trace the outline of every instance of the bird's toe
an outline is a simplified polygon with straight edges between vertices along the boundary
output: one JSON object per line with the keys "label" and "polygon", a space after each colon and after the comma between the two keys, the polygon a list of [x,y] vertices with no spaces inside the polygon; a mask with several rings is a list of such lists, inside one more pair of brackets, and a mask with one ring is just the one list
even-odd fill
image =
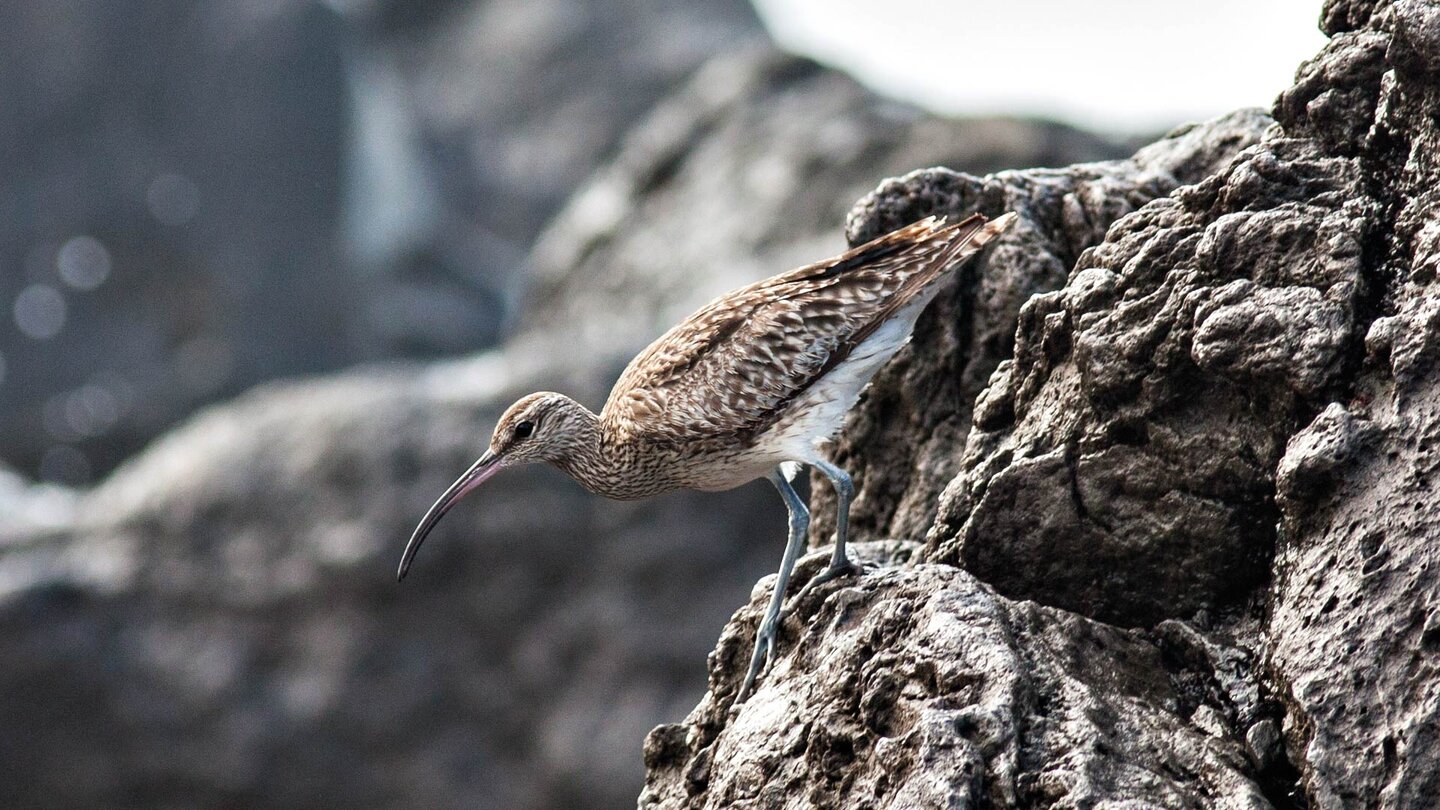
{"label": "bird's toe", "polygon": [[866,573],[878,570],[879,565],[872,562],[866,562],[858,563],[849,559],[840,563],[831,565],[813,577],[790,602],[792,606],[800,605],[822,586],[835,580],[847,577],[858,577]]}
{"label": "bird's toe", "polygon": [[735,705],[743,703],[750,693],[758,676],[768,669],[773,657],[776,633],[774,623],[765,622],[757,633],[754,647],[746,676],[736,696]]}

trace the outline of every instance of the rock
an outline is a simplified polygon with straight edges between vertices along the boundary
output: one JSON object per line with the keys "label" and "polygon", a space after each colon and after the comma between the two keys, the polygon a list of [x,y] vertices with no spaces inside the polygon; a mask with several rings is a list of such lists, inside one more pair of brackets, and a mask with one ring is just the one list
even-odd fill
{"label": "rock", "polygon": [[[859,531],[917,535],[930,530],[936,560],[957,560],[963,542],[965,565],[1015,596],[1042,582],[1052,603],[1137,622],[1164,618],[1137,590],[1151,588],[1182,605],[1178,617],[1205,605],[1212,589],[1233,584],[1243,564],[1257,577],[1265,570],[1263,553],[1241,563],[1213,536],[1236,540],[1234,529],[1255,518],[1176,489],[1184,474],[1171,459],[1192,459],[1187,432],[1177,425],[1112,448],[1081,436],[1137,429],[1134,412],[1110,421],[1093,408],[1061,408],[1056,397],[1085,398],[1087,390],[1133,386],[1162,336],[1157,308],[1175,309],[1185,295],[1170,284],[1141,299],[1119,263],[1080,260],[1074,283],[1063,292],[1043,292],[1064,283],[1068,267],[1105,236],[1141,244],[1146,237],[1120,228],[1153,210],[1160,221],[1177,213],[1167,199],[1141,208],[1186,180],[1199,180],[1260,138],[1270,119],[1244,111],[1164,139],[1127,161],[971,178],[937,169],[884,184],[856,206],[850,225],[852,242],[927,213],[1018,210],[1022,224],[998,241],[986,261],[922,317],[913,345],[882,373],[849,421],[834,456],[855,473],[860,489],[852,517]],[[1190,571],[1214,566],[1175,566],[1173,544],[1154,546],[1143,564],[1142,531],[1194,536],[1196,552],[1222,564],[1209,584],[1195,582]],[[971,436],[969,451],[957,453],[972,417],[968,403],[988,381],[993,382],[980,401],[985,431]],[[1081,552],[1109,556],[1105,576],[1072,566],[1071,555]],[[1090,362],[1051,373],[1051,389],[1043,392],[1044,370],[1084,351]],[[1151,262],[1164,261],[1176,245],[1159,238],[1146,249]],[[1080,319],[1121,302],[1119,319]],[[819,538],[833,528],[822,506],[816,509]],[[1112,552],[1105,549],[1106,525],[1116,527]],[[941,512],[933,530],[928,529],[937,500]],[[1014,363],[1002,368],[1014,337]],[[1230,469],[1213,470],[1219,486]],[[1165,510],[1152,509],[1156,498],[1165,498]],[[1174,347],[1188,356],[1188,340]],[[1139,211],[1112,227],[1116,217]]]}
{"label": "rock", "polygon": [[[1034,295],[1062,287],[1077,256],[1100,241],[1115,220],[1184,183],[1199,180],[1255,140],[1271,121],[1259,112],[1244,111],[1204,126],[1179,131],[1125,160],[1053,170],[1006,172],[982,179],[942,169],[920,171],[885,183],[858,203],[848,219],[847,236],[853,245],[932,212],[954,215],[978,209],[995,215],[1004,210],[1019,210],[1022,222],[992,249],[990,261],[973,265],[950,292],[942,293],[918,325],[914,345],[927,347],[922,358],[910,348],[877,377],[861,405],[850,416],[834,457],[855,475],[860,491],[852,510],[852,522],[859,530],[890,536],[919,536],[930,527],[941,492],[957,473],[958,453],[972,422],[972,406],[1002,362],[1011,355],[1020,308]],[[1012,419],[1010,399],[982,399],[993,419]],[[823,538],[834,530],[824,507],[818,509],[812,537]],[[1115,283],[1093,274],[1084,278],[1090,295],[1106,296],[1105,285]],[[1047,317],[1036,308],[1034,318]]]}
{"label": "rock", "polygon": [[[976,177],[932,170],[885,182],[855,208],[848,234],[856,241],[931,213],[1020,211],[1022,219],[919,326],[913,345],[877,378],[835,453],[860,471],[858,537],[926,537],[915,563],[823,588],[786,623],[777,661],[750,702],[727,714],[744,665],[739,642],[755,623],[763,592],[726,627],[712,662],[710,693],[682,725],[651,733],[644,807],[908,806],[1153,805],[1423,808],[1440,803],[1436,649],[1440,649],[1440,498],[1440,382],[1433,373],[1440,350],[1440,191],[1440,60],[1434,3],[1329,0],[1321,20],[1331,39],[1276,102],[1274,127],[1217,122],[1181,135],[1202,144],[1232,126],[1228,147],[1203,147],[1186,180],[1149,188],[1120,176],[1071,201],[1058,202],[1095,168]],[[1073,701],[1095,701],[1068,741],[1047,749],[1044,732],[1072,716]],[[1152,761],[1152,734],[1168,740],[1166,766],[1138,766],[1148,778],[1126,781],[1131,766]],[[1115,727],[1127,728],[1120,741],[1096,742]]]}
{"label": "rock", "polygon": [[0,786],[0,802],[8,806],[112,806],[134,796],[147,805],[244,803],[259,806],[418,804],[426,806],[618,806],[634,801],[641,739],[652,724],[694,700],[712,633],[757,576],[775,567],[783,534],[783,511],[765,484],[718,496],[681,495],[633,505],[594,499],[552,470],[513,471],[439,527],[403,587],[393,583],[398,553],[417,516],[483,446],[482,430],[520,392],[560,384],[517,356],[493,355],[422,370],[363,371],[319,381],[272,387],[204,413],[79,499],[75,522],[7,535],[0,547],[0,645],[7,660],[0,755],[18,770]]}
{"label": "rock", "polygon": [[[992,423],[970,434],[957,476],[947,484],[931,539],[936,559],[957,560],[1011,596],[1034,598],[1120,623],[1141,624],[1238,603],[1265,576],[1274,539],[1273,472],[1283,451],[1283,438],[1313,415],[1313,398],[1336,388],[1337,374],[1353,340],[1361,278],[1360,245],[1373,223],[1374,203],[1358,185],[1355,165],[1317,152],[1318,145],[1274,130],[1226,167],[1116,222],[1102,243],[1078,257],[1075,278],[1098,271],[1105,284],[1084,283],[1032,300],[1021,312],[1016,334],[1013,402],[988,406],[1014,415],[1008,424]],[[1314,272],[1297,277],[1289,256],[1296,233],[1330,233],[1315,245]],[[1030,502],[1052,504],[1044,514],[1013,510],[1005,494],[1019,487]],[[1240,235],[1268,225],[1278,234],[1270,243]],[[1053,466],[1039,479],[1030,470],[1044,458]],[[1238,238],[1251,244],[1243,252],[1224,247]]]}
{"label": "rock", "polygon": [[[1123,803],[1141,797],[1151,806],[1269,807],[1260,787],[1247,776],[1245,754],[1230,738],[1196,729],[1177,712],[1185,700],[1168,679],[1158,649],[1131,633],[1056,609],[1008,601],[970,575],[949,566],[925,564],[870,574],[832,591],[822,603],[798,610],[783,625],[781,658],[745,705],[732,710],[731,701],[765,602],[762,592],[728,626],[712,659],[711,692],[681,726],[659,726],[646,741],[648,777],[641,808],[764,808],[797,806],[897,808],[995,806],[1083,807]],[[1204,704],[1193,712],[1220,717]],[[806,562],[818,570],[822,554]]]}
{"label": "rock", "polygon": [[1196,313],[1196,329],[1192,345],[1192,357],[1203,370],[1238,383],[1277,380],[1301,396],[1316,396],[1332,384],[1349,339],[1349,314],[1344,304],[1331,301],[1313,287],[1258,288],[1250,280],[1238,280],[1221,287]]}
{"label": "rock", "polygon": [[[1377,103],[1362,115],[1369,128],[1353,147],[1385,214],[1368,251],[1367,272],[1385,314],[1369,327],[1365,344],[1369,358],[1348,382],[1354,398],[1331,405],[1290,442],[1281,464],[1282,524],[1269,631],[1274,674],[1288,709],[1284,732],[1314,807],[1368,806],[1425,807],[1440,801],[1440,740],[1436,739],[1435,656],[1440,640],[1434,617],[1439,591],[1440,552],[1434,543],[1440,516],[1431,481],[1440,465],[1433,448],[1440,433],[1440,394],[1432,369],[1440,344],[1436,307],[1440,166],[1414,156],[1440,154],[1440,93],[1432,74],[1440,54],[1433,6],[1402,1],[1383,7],[1356,3],[1354,38],[1336,37],[1314,62],[1322,66],[1368,64],[1355,96],[1373,95]],[[1355,123],[1308,116],[1290,126],[1327,133],[1347,133]]]}
{"label": "rock", "polygon": [[1306,510],[1301,506],[1313,503],[1332,485],[1343,480],[1347,465],[1361,457],[1373,442],[1378,431],[1372,423],[1355,417],[1339,403],[1331,403],[1309,426],[1291,437],[1276,470],[1276,497],[1283,513],[1295,518],[1304,518]]}
{"label": "rock", "polygon": [[1245,739],[1247,750],[1258,767],[1262,769],[1272,764],[1280,754],[1281,734],[1275,720],[1267,719],[1256,723],[1247,730]]}
{"label": "rock", "polygon": [[69,489],[52,485],[35,485],[16,472],[0,464],[0,531],[34,530],[67,525],[73,520],[76,493]]}
{"label": "rock", "polygon": [[[1437,590],[1434,532],[1440,529],[1440,509],[1430,492],[1429,480],[1440,466],[1432,447],[1440,431],[1440,393],[1429,383],[1396,413],[1397,393],[1373,401],[1363,422],[1333,405],[1292,442],[1282,462],[1282,542],[1274,563],[1276,584],[1270,634],[1274,673],[1290,710],[1285,727],[1291,757],[1298,763],[1316,807],[1374,804],[1393,807],[1424,807],[1440,799],[1440,748],[1432,731],[1436,710],[1433,696],[1437,675],[1433,660],[1440,638],[1434,619]],[[1302,474],[1325,476],[1307,488]]]}

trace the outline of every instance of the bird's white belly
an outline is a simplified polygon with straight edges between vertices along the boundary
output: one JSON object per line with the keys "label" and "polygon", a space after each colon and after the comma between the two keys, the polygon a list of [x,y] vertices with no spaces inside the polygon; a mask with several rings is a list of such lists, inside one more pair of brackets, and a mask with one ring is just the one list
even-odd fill
{"label": "bird's white belly", "polygon": [[833,437],[842,427],[846,414],[856,403],[861,392],[879,370],[909,339],[919,316],[936,292],[930,290],[898,312],[854,349],[849,357],[816,382],[786,409],[786,413],[760,442],[775,451],[776,461],[797,461],[812,463],[821,456],[817,445]]}
{"label": "bird's white belly", "polygon": [[834,436],[842,427],[847,413],[856,403],[861,392],[879,370],[909,339],[919,315],[936,293],[932,289],[898,312],[854,349],[845,360],[815,382],[798,398],[785,406],[783,416],[749,448],[736,454],[725,463],[709,464],[688,473],[681,482],[684,487],[705,491],[728,490],[765,476],[783,462],[813,463],[823,458],[819,445]]}

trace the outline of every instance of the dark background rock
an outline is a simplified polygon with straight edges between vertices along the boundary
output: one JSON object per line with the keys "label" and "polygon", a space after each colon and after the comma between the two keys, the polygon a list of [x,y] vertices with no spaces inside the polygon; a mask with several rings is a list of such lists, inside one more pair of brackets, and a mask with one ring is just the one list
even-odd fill
{"label": "dark background rock", "polygon": [[628,805],[638,789],[640,740],[651,725],[693,703],[706,649],[722,619],[772,561],[783,514],[763,485],[718,497],[678,496],[629,505],[594,499],[553,471],[535,469],[504,477],[472,508],[457,514],[428,542],[403,588],[393,583],[397,553],[418,513],[478,451],[481,431],[515,395],[561,382],[517,358],[496,355],[429,369],[359,372],[323,381],[271,387],[195,418],[81,500],[78,519],[65,529],[8,538],[0,566],[8,591],[0,619],[6,666],[0,802],[8,806],[293,806],[588,807]]}
{"label": "dark background rock", "polygon": [[[721,495],[680,495],[637,504],[603,502],[548,469],[509,474],[445,521],[428,542],[403,588],[392,581],[399,550],[418,516],[483,447],[498,411],[528,389],[559,388],[597,406],[621,363],[664,324],[719,291],[840,249],[843,209],[881,177],[915,165],[942,162],[976,171],[1115,156],[1123,147],[1060,126],[1021,121],[944,121],[878,98],[833,72],[758,45],[715,59],[647,114],[544,232],[531,260],[538,278],[515,339],[501,350],[458,362],[384,365],[266,386],[202,412],[87,490],[46,489],[0,476],[0,685],[10,698],[0,710],[0,804],[7,806],[371,806],[584,808],[632,806],[642,780],[641,740],[653,724],[681,717],[704,688],[704,655],[727,616],[779,562],[785,521],[777,497],[763,484]],[[430,36],[481,11],[435,2],[414,22],[392,5],[347,4],[355,26],[383,43]],[[442,68],[401,64],[400,77],[444,75],[449,94],[463,94],[468,74],[435,56]],[[455,130],[451,144],[458,154],[489,148],[486,137]],[[660,314],[636,321],[634,301]],[[593,220],[597,195],[613,218]]]}
{"label": "dark background rock", "polygon": [[708,58],[765,36],[744,0],[697,5],[673,0],[424,2],[178,0],[134,6],[89,0],[64,6],[24,1],[7,4],[0,88],[0,267],[0,458],[31,475],[73,484],[97,478],[199,405],[229,397],[265,379],[332,370],[370,359],[442,356],[494,345],[523,286],[525,255],[547,220],[639,117]]}

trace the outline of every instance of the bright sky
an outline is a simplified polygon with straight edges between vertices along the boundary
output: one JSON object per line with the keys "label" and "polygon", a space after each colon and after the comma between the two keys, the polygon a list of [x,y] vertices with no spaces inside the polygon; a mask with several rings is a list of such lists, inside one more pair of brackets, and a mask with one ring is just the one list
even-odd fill
{"label": "bright sky", "polygon": [[762,16],[782,45],[843,69],[878,91],[941,111],[960,114],[1036,114],[1091,128],[1126,133],[1166,128],[1183,121],[1202,119],[1243,106],[1268,107],[1278,92],[1289,86],[1297,67],[1325,42],[1318,28],[1320,0],[886,0],[754,0]]}

